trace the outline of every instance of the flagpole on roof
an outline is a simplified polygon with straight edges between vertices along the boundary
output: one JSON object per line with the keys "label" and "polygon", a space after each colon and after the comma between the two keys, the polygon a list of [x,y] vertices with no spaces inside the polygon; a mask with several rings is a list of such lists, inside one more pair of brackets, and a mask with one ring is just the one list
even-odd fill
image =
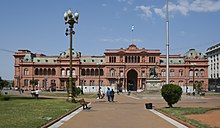
{"label": "flagpole on roof", "polygon": [[168,9],[168,0],[166,0],[166,84],[169,84],[169,24]]}
{"label": "flagpole on roof", "polygon": [[131,43],[133,44],[134,39],[133,38],[134,25],[132,25],[131,28],[131,33],[132,31],[131,36]]}

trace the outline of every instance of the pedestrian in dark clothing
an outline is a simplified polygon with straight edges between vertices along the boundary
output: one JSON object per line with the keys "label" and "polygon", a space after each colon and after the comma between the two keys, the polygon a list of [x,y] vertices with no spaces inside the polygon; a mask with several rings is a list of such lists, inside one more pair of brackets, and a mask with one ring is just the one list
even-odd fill
{"label": "pedestrian in dark clothing", "polygon": [[109,103],[110,101],[110,88],[108,88],[107,90],[107,94],[106,92],[108,99]]}
{"label": "pedestrian in dark clothing", "polygon": [[114,99],[114,93],[115,93],[113,89],[110,91],[111,100],[113,103]]}

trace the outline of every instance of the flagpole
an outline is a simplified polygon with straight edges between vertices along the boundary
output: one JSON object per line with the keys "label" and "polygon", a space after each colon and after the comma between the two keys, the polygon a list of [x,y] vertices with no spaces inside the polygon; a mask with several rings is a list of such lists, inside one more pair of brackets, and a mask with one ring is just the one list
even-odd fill
{"label": "flagpole", "polygon": [[131,42],[133,45],[133,37],[134,25],[132,25],[131,30],[132,31],[131,34]]}
{"label": "flagpole", "polygon": [[166,84],[169,84],[169,25],[168,10],[168,0],[166,0]]}

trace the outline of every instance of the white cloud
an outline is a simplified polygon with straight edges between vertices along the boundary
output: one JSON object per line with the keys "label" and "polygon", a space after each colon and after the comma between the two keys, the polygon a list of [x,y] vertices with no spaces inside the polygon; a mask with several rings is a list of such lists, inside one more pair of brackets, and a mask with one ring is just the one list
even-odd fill
{"label": "white cloud", "polygon": [[108,5],[104,3],[100,6],[105,7]]}
{"label": "white cloud", "polygon": [[158,8],[154,8],[155,15],[156,14],[160,16],[160,17],[165,18],[165,14],[163,10]]}
{"label": "white cloud", "polygon": [[[183,15],[187,15],[191,12],[213,12],[220,11],[220,0],[179,0],[175,3],[171,2],[169,2],[169,11],[172,15],[176,13],[179,13]],[[140,5],[142,6],[136,6],[136,10],[138,10],[142,12],[141,15],[146,17],[147,18],[151,17],[153,14],[153,13],[163,18],[165,18],[166,5],[160,8],[158,8],[151,6],[146,6]]]}
{"label": "white cloud", "polygon": [[220,9],[220,0],[195,0],[195,1],[191,3],[190,7],[192,8],[189,8],[193,11],[198,12],[212,12],[219,11]]}
{"label": "white cloud", "polygon": [[134,0],[118,0],[118,2],[125,2],[130,5],[132,5],[134,2]]}
{"label": "white cloud", "polygon": [[152,8],[149,6],[136,6],[136,10],[139,10],[143,12],[141,15],[145,17],[151,17],[152,15]]}
{"label": "white cloud", "polygon": [[127,11],[128,10],[127,7],[123,7],[123,11]]}
{"label": "white cloud", "polygon": [[[168,7],[170,12],[179,12],[184,15],[187,15],[188,14],[190,5],[189,0],[180,0],[176,3],[178,4],[175,4],[171,2],[169,3],[169,7]],[[163,9],[165,13],[165,5],[163,8]]]}

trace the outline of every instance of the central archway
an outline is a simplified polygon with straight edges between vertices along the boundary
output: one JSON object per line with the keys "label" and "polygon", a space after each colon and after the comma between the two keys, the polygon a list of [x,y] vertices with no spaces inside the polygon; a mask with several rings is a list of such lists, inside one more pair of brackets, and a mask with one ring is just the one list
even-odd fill
{"label": "central archway", "polygon": [[132,70],[128,71],[127,76],[127,90],[130,91],[128,90],[133,91],[137,91],[137,80],[138,74],[135,70],[131,69]]}

